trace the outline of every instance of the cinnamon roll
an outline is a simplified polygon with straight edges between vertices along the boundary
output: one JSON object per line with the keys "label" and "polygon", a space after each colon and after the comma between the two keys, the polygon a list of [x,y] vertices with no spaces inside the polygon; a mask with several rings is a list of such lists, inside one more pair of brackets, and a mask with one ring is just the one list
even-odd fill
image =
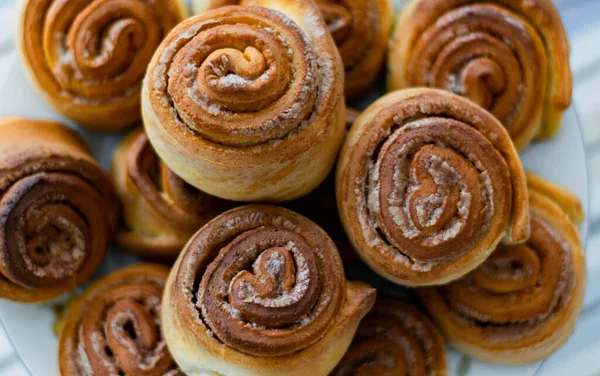
{"label": "cinnamon roll", "polygon": [[390,298],[378,298],[374,307],[366,317],[361,321],[355,337],[348,351],[330,376],[367,376],[404,375],[447,376],[447,370],[445,345],[440,331],[427,316],[411,303]]}
{"label": "cinnamon roll", "polygon": [[446,283],[462,276],[482,263],[502,239],[509,243],[523,242],[530,236],[525,175],[516,151],[505,128],[487,111],[467,100],[446,91],[424,88],[400,91],[386,95],[361,114],[347,137],[339,159],[336,184],[338,208],[346,233],[363,260],[380,275],[399,284],[418,286]]}
{"label": "cinnamon roll", "polygon": [[169,270],[165,267],[151,264],[139,264],[116,271],[96,282],[71,304],[60,335],[59,348],[59,365],[61,376],[106,375],[168,376],[183,376],[169,352],[161,331],[161,317],[162,295]]}
{"label": "cinnamon roll", "polygon": [[287,1],[254,0],[248,3],[270,7],[244,6],[222,7],[184,21],[171,32],[158,49],[149,67],[142,96],[145,129],[152,144],[161,158],[175,173],[194,186],[214,196],[239,201],[286,201],[305,195],[319,185],[331,170],[344,135],[343,66],[324,22],[313,2],[309,0]]}
{"label": "cinnamon roll", "polygon": [[563,111],[570,105],[572,84],[568,55],[568,43],[558,11],[550,0],[513,1],[509,0],[412,0],[399,17],[398,26],[392,39],[388,58],[389,90],[420,86],[443,88],[468,98],[487,109],[507,128],[518,149],[522,149],[530,143],[533,138],[546,138],[554,136],[558,132]]}
{"label": "cinnamon roll", "polygon": [[334,174],[330,174],[324,182],[315,190],[308,195],[285,204],[285,207],[290,209],[306,217],[314,222],[322,228],[327,234],[337,245],[338,240],[342,240],[346,237],[339,218],[335,196],[335,178]]}
{"label": "cinnamon roll", "polygon": [[216,9],[225,6],[236,5],[240,5],[242,2],[242,0],[192,0],[192,10],[195,15],[198,15],[210,10]]}
{"label": "cinnamon roll", "polygon": [[212,218],[230,208],[230,203],[204,193],[192,187],[176,175],[157,157],[142,128],[133,130],[123,141],[114,155],[112,171],[116,189],[123,206],[123,225],[116,238],[119,244],[146,259],[161,261],[173,261],[193,234]]}
{"label": "cinnamon roll", "polygon": [[163,314],[165,337],[174,357],[185,373],[193,375],[208,374],[219,374],[231,376],[274,375],[327,375],[342,357],[353,337],[359,322],[375,302],[375,290],[364,284],[346,281],[339,255],[331,239],[313,222],[287,209],[264,205],[248,205],[228,211],[207,224],[187,244],[170,274],[164,297]]}
{"label": "cinnamon roll", "polygon": [[[344,64],[345,72],[345,80],[344,89],[346,97],[350,100],[358,98],[370,88],[382,69],[387,48],[388,38],[391,30],[393,14],[393,6],[390,0],[315,0],[317,5],[336,44]],[[245,5],[252,0],[192,0],[194,14],[200,14],[208,10],[215,9],[227,5]],[[270,6],[267,1],[266,6]]]}
{"label": "cinnamon roll", "polygon": [[83,125],[103,130],[113,131],[132,125],[140,119],[140,100],[141,84],[152,55],[164,36],[178,23],[185,18],[186,10],[181,0],[73,0],[69,1],[53,0],[21,0],[18,42],[22,62],[30,81],[48,104],[61,114]]}
{"label": "cinnamon roll", "polygon": [[393,6],[391,0],[316,0],[330,32],[337,46],[343,61],[345,70],[345,79],[344,90],[348,100],[356,99],[367,92],[377,78],[382,69],[386,53],[389,35],[391,30],[393,14]]}
{"label": "cinnamon roll", "polygon": [[[343,229],[338,213],[335,192],[335,171],[332,171],[321,185],[309,194],[299,199],[286,203],[285,207],[290,209],[304,216],[318,224],[332,239],[336,245],[342,257],[343,261],[356,261],[358,258],[351,248]],[[360,112],[351,108],[346,108],[346,128],[348,132],[360,114]]]}
{"label": "cinnamon roll", "polygon": [[115,232],[119,211],[118,200],[108,176],[91,156],[82,141],[74,132],[57,123],[19,118],[0,118],[0,224],[0,297],[21,302],[36,302],[52,299],[88,280],[103,260],[109,239]]}
{"label": "cinnamon roll", "polygon": [[575,196],[563,189],[533,175],[529,175],[531,222],[531,237],[526,243],[514,246],[502,245],[478,268],[463,278],[446,286],[423,289],[419,292],[422,301],[453,345],[470,355],[491,362],[505,364],[520,364],[534,362],[545,359],[564,344],[573,330],[582,307],[585,283],[585,264],[582,246],[574,222],[584,218],[581,208]]}

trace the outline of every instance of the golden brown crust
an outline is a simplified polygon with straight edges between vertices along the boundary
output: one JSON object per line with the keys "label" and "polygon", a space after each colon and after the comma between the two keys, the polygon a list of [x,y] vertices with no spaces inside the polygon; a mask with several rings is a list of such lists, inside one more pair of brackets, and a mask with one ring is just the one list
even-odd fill
{"label": "golden brown crust", "polygon": [[558,185],[550,183],[540,176],[530,172],[526,172],[527,183],[529,192],[536,192],[547,197],[550,197],[563,211],[575,225],[579,225],[584,219],[584,214],[582,206],[578,198],[573,193]]}
{"label": "golden brown crust", "polygon": [[388,82],[390,90],[419,86],[437,87],[446,89],[469,98],[492,112],[507,128],[518,149],[522,149],[529,144],[534,137],[543,138],[553,137],[558,131],[563,111],[570,105],[572,85],[569,63],[567,38],[558,12],[550,0],[504,0],[482,1],[460,0],[413,0],[400,15],[388,58]]}
{"label": "golden brown crust", "polygon": [[151,264],[139,264],[116,271],[96,282],[74,301],[70,305],[60,336],[59,347],[59,367],[62,376],[75,376],[91,374],[100,376],[121,374],[147,376],[184,376],[169,353],[160,329],[161,322],[160,314],[162,294],[169,271],[167,267]]}
{"label": "golden brown crust", "polygon": [[[310,219],[320,226],[332,239],[336,245],[341,255],[344,262],[360,260],[352,248],[344,232],[338,213],[335,192],[335,171],[332,171],[321,185],[316,189],[302,198],[285,203],[285,207],[290,209]],[[360,114],[360,112],[351,108],[346,108],[346,129],[348,132]]]}
{"label": "golden brown crust", "polygon": [[166,338],[173,355],[185,372],[194,375],[204,372],[232,375],[300,375],[307,371],[299,365],[310,364],[309,369],[316,370],[318,375],[326,375],[338,362],[349,343],[360,320],[374,303],[374,290],[363,284],[346,282],[339,255],[332,241],[316,224],[293,212],[282,208],[264,205],[248,205],[228,211],[216,218],[200,230],[190,241],[180,256],[169,278],[163,310]]}
{"label": "golden brown crust", "polygon": [[384,376],[388,375],[447,376],[446,348],[441,333],[431,320],[413,304],[406,301],[380,297],[373,308],[366,317],[362,320],[356,335],[348,351],[330,376]]}
{"label": "golden brown crust", "polygon": [[528,179],[534,185],[530,191],[531,237],[526,244],[499,247],[485,263],[462,279],[443,287],[423,289],[419,291],[422,302],[453,344],[467,354],[491,362],[505,364],[519,364],[535,362],[546,358],[563,345],[573,330],[582,306],[586,276],[583,250],[574,224],[561,207],[561,202],[572,200],[572,193],[564,196],[560,193],[563,189],[545,181],[540,177],[529,174]]}
{"label": "golden brown crust", "polygon": [[240,5],[243,0],[192,0],[192,8],[193,14],[198,15],[210,10],[216,9],[225,6],[236,5]]}
{"label": "golden brown crust", "polygon": [[[391,0],[314,0],[318,7],[335,42],[344,64],[345,74],[344,91],[347,99],[350,100],[358,98],[365,94],[377,78],[383,66],[393,19],[393,5]],[[206,11],[228,5],[243,5],[249,1],[240,0],[192,0],[194,14],[200,14]]]}
{"label": "golden brown crust", "polygon": [[393,14],[393,6],[391,0],[316,0],[318,5],[337,46],[344,63],[345,75],[344,91],[347,99],[352,100],[365,94],[377,78],[383,66],[389,35],[391,30]]}
{"label": "golden brown crust", "polygon": [[0,297],[20,302],[34,302],[48,300],[72,289],[90,278],[103,259],[110,237],[114,234],[118,220],[119,206],[110,179],[90,155],[82,140],[72,131],[58,123],[20,118],[1,118],[0,123],[0,234]]}
{"label": "golden brown crust", "polygon": [[448,92],[432,89],[410,89],[386,95],[361,114],[346,139],[338,164],[336,185],[338,208],[346,233],[361,256],[376,272],[397,283],[413,286],[441,284],[458,278],[476,267],[488,256],[503,237],[506,242],[517,243],[525,241],[529,235],[529,224],[525,176],[516,151],[506,131],[494,117],[471,102]]}
{"label": "golden brown crust", "polygon": [[338,247],[338,241],[343,241],[346,237],[339,218],[335,196],[335,178],[334,174],[330,174],[324,182],[316,189],[308,195],[296,200],[286,203],[285,207],[290,209],[304,216],[318,224],[336,244]]}
{"label": "golden brown crust", "polygon": [[136,128],[125,138],[114,155],[112,171],[116,189],[123,206],[123,226],[118,233],[117,240],[119,244],[144,258],[157,261],[173,261],[193,234],[214,217],[232,207],[231,203],[206,194],[189,185],[171,171],[158,157],[152,148],[142,128]]}
{"label": "golden brown crust", "polygon": [[[243,6],[223,7],[186,20],[173,30],[161,45],[149,67],[143,90],[143,113],[146,132],[157,152],[171,169],[189,183],[212,195],[239,201],[287,201],[308,193],[324,179],[332,167],[344,134],[344,101],[342,91],[343,70],[339,56],[314,3],[308,0],[293,1],[255,0],[249,4],[267,7]],[[198,50],[197,45],[207,46]]]}
{"label": "golden brown crust", "polygon": [[139,0],[99,0],[95,1],[21,0],[21,10],[19,36],[19,47],[23,64],[32,83],[46,101],[58,112],[84,125],[97,129],[113,131],[132,125],[140,119],[140,96],[142,79],[154,51],[167,32],[186,16],[185,5],[179,0],[154,0],[150,2]]}

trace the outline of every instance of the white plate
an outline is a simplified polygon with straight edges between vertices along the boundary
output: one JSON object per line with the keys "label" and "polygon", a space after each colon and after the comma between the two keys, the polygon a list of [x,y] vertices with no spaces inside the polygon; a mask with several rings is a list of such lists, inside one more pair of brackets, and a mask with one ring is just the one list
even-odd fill
{"label": "white plate", "polygon": [[[26,305],[0,300],[0,318],[18,354],[32,376],[58,376],[57,355],[57,338],[51,329],[55,319],[54,309],[58,303]],[[549,142],[537,143],[527,148],[521,156],[525,167],[573,191],[580,199],[587,214],[588,212],[588,185],[586,163],[582,139],[575,112],[571,107],[565,114],[562,127],[558,137]],[[56,120],[66,123],[80,131],[95,156],[104,168],[108,169],[114,151],[122,135],[109,135],[82,129],[58,115],[47,106],[31,88],[27,82],[19,62],[14,60],[6,80],[0,88],[0,116],[13,115]],[[589,336],[576,330],[575,334],[563,349],[546,361],[550,366],[540,367],[541,363],[518,367],[501,367],[469,359],[449,347],[449,367],[450,375],[465,376],[488,376],[499,375],[532,376],[536,374],[562,375],[554,365],[559,365],[567,358],[573,360],[579,350],[589,342]],[[96,277],[137,261],[135,257],[117,247],[111,247],[108,255]],[[586,239],[588,223],[586,219],[580,228],[582,240]],[[583,373],[571,369],[571,373],[579,375]],[[58,302],[64,301],[67,297],[62,297]]]}

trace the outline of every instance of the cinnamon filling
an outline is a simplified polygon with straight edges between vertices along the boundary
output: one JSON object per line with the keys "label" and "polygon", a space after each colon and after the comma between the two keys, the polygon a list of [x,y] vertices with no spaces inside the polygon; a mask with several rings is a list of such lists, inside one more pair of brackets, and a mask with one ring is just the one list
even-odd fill
{"label": "cinnamon filling", "polygon": [[562,310],[570,301],[571,292],[575,285],[575,277],[570,252],[567,246],[541,218],[532,217],[532,233],[527,245],[503,246],[498,250],[480,267],[462,279],[438,290],[443,294],[444,300],[455,316],[467,325],[479,327],[489,338],[501,343],[515,340],[535,330]]}
{"label": "cinnamon filling", "polygon": [[343,61],[345,70],[350,71],[360,64],[367,54],[372,53],[372,47],[377,37],[377,25],[381,22],[373,1],[355,0],[343,0],[339,1],[331,0],[319,0],[317,4],[326,22],[328,28],[337,46]]}
{"label": "cinnamon filling", "polygon": [[105,211],[97,209],[105,205],[104,199],[100,192],[88,182],[77,176],[64,172],[41,172],[20,178],[5,191],[0,202],[2,213],[0,238],[4,239],[2,250],[2,276],[12,282],[31,289],[43,289],[73,287],[80,281],[82,272],[91,267],[93,261],[105,253],[109,221]]}
{"label": "cinnamon filling", "polygon": [[404,303],[389,301],[380,301],[361,323],[354,340],[346,354],[333,372],[331,376],[377,376],[408,375],[431,376],[443,371],[440,367],[445,367],[445,347],[440,335],[432,324],[426,323],[427,318],[415,308],[405,306]]}
{"label": "cinnamon filling", "polygon": [[139,278],[139,280],[111,287],[94,296],[85,309],[82,315],[74,345],[76,349],[74,362],[80,375],[143,375],[147,376],[160,375],[183,375],[170,355],[160,329],[161,322],[160,311],[163,283],[150,278]]}
{"label": "cinnamon filling", "polygon": [[49,75],[64,92],[85,103],[108,103],[120,97],[129,97],[139,91],[146,68],[165,33],[178,22],[178,15],[171,11],[162,12],[170,7],[160,1],[150,4],[141,0],[73,1],[46,1],[39,0],[29,6],[33,13],[44,12],[40,15],[34,15],[43,21],[33,34],[39,33],[39,36],[31,35],[31,43],[43,46],[45,64]]}
{"label": "cinnamon filling", "polygon": [[[344,293],[344,279],[340,261],[332,242],[313,224],[304,219],[297,223],[296,213],[290,217],[284,209],[267,207],[266,211],[248,206],[227,212],[211,223],[191,240],[178,274],[183,288],[178,290],[182,295],[181,300],[186,303],[177,309],[184,310],[183,317],[206,327],[212,337],[239,351],[256,356],[281,356],[301,351],[321,339],[333,324],[342,304]],[[198,316],[201,322],[191,318]]]}
{"label": "cinnamon filling", "polygon": [[326,65],[318,67],[311,45],[306,34],[285,16],[263,9],[238,7],[212,11],[212,19],[219,19],[218,23],[200,22],[166,48],[161,61],[169,61],[164,67],[159,66],[155,69],[162,77],[155,77],[155,87],[160,90],[166,89],[167,103],[174,110],[170,113],[177,118],[181,125],[216,143],[232,147],[243,147],[254,146],[283,138],[307,125],[314,114],[320,85],[327,85],[326,81],[320,81],[321,69],[327,69]]}
{"label": "cinnamon filling", "polygon": [[454,260],[472,249],[488,233],[490,218],[501,213],[507,216],[508,207],[503,197],[512,197],[510,178],[505,161],[489,141],[477,130],[461,121],[450,118],[438,117],[408,118],[399,124],[394,119],[405,119],[405,114],[400,106],[386,114],[388,121],[393,121],[389,135],[383,139],[372,156],[372,162],[368,164],[364,195],[367,201],[367,222],[375,227],[381,239],[418,268],[426,268],[436,263]]}
{"label": "cinnamon filling", "polygon": [[539,96],[545,93],[548,79],[547,55],[544,43],[537,28],[525,18],[514,12],[496,4],[471,4],[452,9],[443,14],[432,24],[427,26],[422,34],[415,42],[408,65],[406,74],[411,86],[425,86],[443,88],[468,98],[488,110],[505,125],[513,138],[529,137],[526,133],[528,128],[541,117],[544,101]]}
{"label": "cinnamon filling", "polygon": [[163,216],[170,219],[179,231],[195,232],[210,219],[230,206],[229,202],[207,194],[191,186],[173,172],[161,161],[149,142],[145,133],[140,130],[138,136],[132,145],[128,154],[127,165],[127,172],[128,176],[147,201]]}

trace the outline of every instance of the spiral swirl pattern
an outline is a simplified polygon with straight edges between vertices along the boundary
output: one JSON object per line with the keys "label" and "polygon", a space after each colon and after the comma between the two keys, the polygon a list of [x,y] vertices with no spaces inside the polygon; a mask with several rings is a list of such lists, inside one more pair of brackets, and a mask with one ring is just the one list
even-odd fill
{"label": "spiral swirl pattern", "polygon": [[532,217],[532,236],[528,244],[513,246],[501,246],[492,256],[470,275],[443,288],[443,293],[455,310],[474,319],[485,317],[481,321],[499,325],[517,322],[526,322],[538,318],[542,319],[555,309],[560,299],[565,299],[573,286],[573,272],[572,261],[569,254],[555,237],[540,223],[538,218]]}
{"label": "spiral swirl pattern", "polygon": [[[382,68],[392,23],[392,4],[390,0],[317,0],[316,2],[341,56],[345,71],[345,79],[344,90],[347,99],[351,100],[360,97],[374,82]],[[206,11],[228,5],[240,5],[252,4],[252,0],[193,0],[194,14],[200,14]]]}
{"label": "spiral swirl pattern", "polygon": [[313,223],[290,211],[274,207],[254,205],[234,209],[218,217],[197,233],[184,250],[182,262],[177,271],[176,294],[182,319],[186,321],[198,316],[214,337],[224,344],[241,352],[257,356],[282,356],[302,350],[318,341],[331,327],[340,311],[344,296],[345,281],[339,256],[331,240]]}
{"label": "spiral swirl pattern", "polygon": [[[161,45],[149,69],[144,107],[146,131],[157,151],[173,171],[198,188],[211,194],[240,201],[261,200],[279,201],[283,193],[271,194],[263,191],[277,189],[289,196],[294,189],[313,187],[323,180],[335,157],[333,152],[343,137],[343,101],[340,88],[342,73],[339,69],[339,57],[332,54],[329,37],[313,3],[302,1],[283,8],[288,14],[260,7],[246,6],[222,7],[186,21],[179,25]],[[324,156],[322,164],[308,163],[306,168],[314,170],[303,179],[290,178],[310,150]],[[287,187],[273,186],[266,188],[266,181],[291,185]],[[235,184],[224,184],[235,180],[241,181]],[[235,160],[236,166],[231,165],[228,160]],[[315,179],[306,185],[305,179]],[[333,148],[324,148],[329,143]]]}
{"label": "spiral swirl pattern", "polygon": [[115,375],[119,374],[149,376],[183,376],[170,354],[161,333],[161,308],[162,294],[169,269],[161,266],[149,264],[140,264],[113,273],[98,281],[72,304],[65,325],[60,335],[59,356],[61,375],[72,376],[85,374],[102,375]]}
{"label": "spiral swirl pattern", "polygon": [[117,190],[124,208],[124,226],[119,233],[118,240],[121,245],[147,258],[162,260],[174,260],[191,236],[207,222],[230,207],[230,203],[204,193],[189,185],[169,169],[158,157],[142,129],[138,128],[130,133],[123,141],[117,152],[113,161],[113,176]]}
{"label": "spiral swirl pattern", "polygon": [[[570,220],[552,198],[533,189],[530,193],[531,217],[531,237],[526,243],[512,246],[502,245],[479,267],[461,279],[443,287],[426,289],[420,293],[424,304],[448,335],[469,353],[485,359],[494,359],[498,362],[514,363],[531,362],[545,358],[563,344],[570,333],[580,309],[584,279],[584,266],[583,255],[576,230]],[[556,335],[564,330],[564,337]]]}
{"label": "spiral swirl pattern", "polygon": [[164,84],[178,116],[187,127],[213,142],[231,146],[250,146],[281,138],[300,127],[312,114],[315,103],[318,78],[316,60],[306,35],[298,28],[278,16],[279,26],[274,23],[275,14],[240,7],[221,9],[211,13],[213,18],[219,19],[220,23],[198,23],[200,27],[191,38],[177,42],[177,51],[170,56],[168,82],[156,81],[160,90]]}
{"label": "spiral swirl pattern", "polygon": [[[48,101],[62,113],[85,125],[112,130],[131,124],[140,118],[139,111],[141,82],[152,56],[165,34],[183,18],[184,9],[178,0],[102,0],[98,1],[82,0],[65,1],[51,0],[29,0],[24,2],[21,39],[25,60],[38,87]],[[113,116],[115,112],[119,113],[118,117]]]}
{"label": "spiral swirl pattern", "polygon": [[397,376],[404,375],[427,376],[443,376],[447,374],[445,346],[441,333],[428,317],[410,303],[387,298],[379,298],[371,312],[362,320],[352,345],[344,357],[330,376]]}
{"label": "spiral swirl pattern", "polygon": [[317,3],[337,46],[343,61],[345,70],[345,94],[349,100],[359,97],[370,87],[377,77],[383,65],[389,35],[392,23],[392,3],[388,0],[318,0]]}
{"label": "spiral swirl pattern", "polygon": [[3,135],[0,145],[0,256],[0,289],[2,297],[19,301],[32,301],[47,300],[72,289],[90,277],[102,260],[110,237],[114,233],[118,212],[118,203],[109,179],[88,153],[81,141],[76,135],[60,124],[16,118],[0,119],[0,130]]}
{"label": "spiral swirl pattern", "polygon": [[366,110],[355,124],[344,147],[338,172],[338,201],[348,235],[369,264],[384,275],[401,283],[424,284],[456,278],[482,262],[506,233],[511,241],[523,240],[528,236],[527,211],[522,204],[526,190],[523,170],[507,133],[495,119],[483,110],[454,95],[431,89],[418,89],[388,95]]}
{"label": "spiral swirl pattern", "polygon": [[421,86],[442,88],[466,97],[487,109],[507,128],[518,149],[525,147],[535,136],[546,137],[555,134],[560,124],[561,113],[570,105],[571,91],[571,77],[568,62],[568,45],[559,15],[550,0],[536,0],[531,2],[499,0],[490,1],[440,0],[414,2],[400,17],[399,27],[393,40],[389,58],[390,72],[390,89]]}

